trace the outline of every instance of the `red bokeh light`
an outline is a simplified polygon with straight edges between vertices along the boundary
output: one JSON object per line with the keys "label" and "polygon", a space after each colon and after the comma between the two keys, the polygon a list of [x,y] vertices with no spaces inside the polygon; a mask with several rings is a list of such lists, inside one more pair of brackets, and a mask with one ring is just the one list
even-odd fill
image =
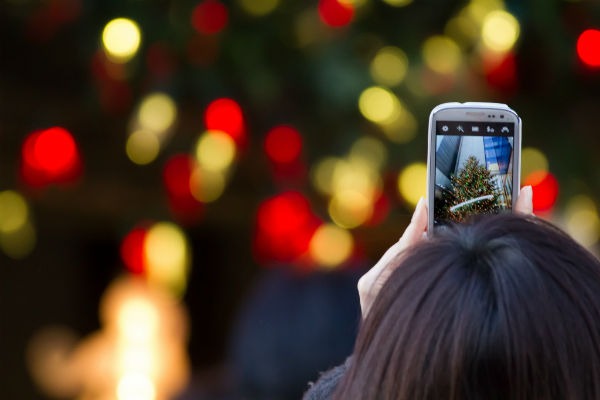
{"label": "red bokeh light", "polygon": [[354,7],[350,4],[343,3],[338,0],[320,0],[318,6],[319,15],[322,21],[327,25],[333,27],[341,27],[349,24],[352,20],[354,16]]}
{"label": "red bokeh light", "polygon": [[125,265],[130,272],[137,275],[143,275],[146,270],[146,265],[144,253],[144,244],[148,231],[148,229],[141,227],[137,227],[130,231],[124,238],[120,249],[121,257]]}
{"label": "red bokeh light", "polygon": [[258,257],[263,261],[290,262],[296,261],[307,252],[312,237],[321,222],[311,210],[309,201],[299,192],[290,191],[282,193],[263,202],[260,206],[257,213],[257,224],[255,240],[255,249]]}
{"label": "red bokeh light", "polygon": [[194,166],[194,161],[188,154],[176,154],[169,159],[165,164],[163,172],[163,180],[170,206],[172,211],[179,217],[187,220],[197,217],[202,205],[192,194],[190,183]]}
{"label": "red bokeh light", "polygon": [[50,184],[57,183],[68,183],[78,178],[81,172],[81,162],[78,148],[76,143],[70,132],[63,128],[59,127],[53,127],[48,129],[34,132],[27,136],[23,144],[22,153],[21,174],[25,182],[31,186],[40,187]]}
{"label": "red bokeh light", "polygon": [[587,65],[596,68],[600,67],[600,30],[594,29],[587,29],[579,37],[577,43],[577,53],[581,61]]}
{"label": "red bokeh light", "polygon": [[540,212],[549,211],[555,205],[559,192],[559,185],[557,180],[551,173],[543,171],[532,172],[523,182],[525,186],[530,185],[532,186],[533,196],[533,212]]}
{"label": "red bokeh light", "polygon": [[270,160],[276,163],[286,164],[294,162],[299,159],[302,149],[302,137],[298,131],[292,127],[283,125],[275,127],[268,132],[265,139],[264,146],[265,151]]}
{"label": "red bokeh light", "polygon": [[517,70],[516,59],[514,53],[508,52],[499,59],[495,56],[489,57],[484,59],[484,69],[487,82],[490,86],[507,93],[513,93],[517,88]]}
{"label": "red bokeh light", "polygon": [[205,111],[204,117],[205,125],[208,130],[217,130],[222,131],[231,136],[238,146],[245,144],[245,129],[242,111],[238,103],[231,99],[227,98],[219,98],[209,104]]}
{"label": "red bokeh light", "polygon": [[192,25],[199,33],[206,34],[215,34],[223,30],[226,26],[228,22],[228,11],[225,5],[216,0],[206,0],[199,3],[194,9],[192,13],[191,20]]}

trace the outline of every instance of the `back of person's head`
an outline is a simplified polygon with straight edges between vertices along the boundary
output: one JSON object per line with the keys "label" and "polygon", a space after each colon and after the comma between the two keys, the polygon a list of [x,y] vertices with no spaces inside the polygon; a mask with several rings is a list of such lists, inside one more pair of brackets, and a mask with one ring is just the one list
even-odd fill
{"label": "back of person's head", "polygon": [[600,399],[600,264],[594,256],[553,225],[535,218],[503,214],[480,218],[468,223],[439,229],[434,236],[409,250],[401,257],[400,264],[381,290],[360,330],[351,367],[336,392],[336,399],[390,399],[413,400],[440,399],[509,399],[513,400]]}

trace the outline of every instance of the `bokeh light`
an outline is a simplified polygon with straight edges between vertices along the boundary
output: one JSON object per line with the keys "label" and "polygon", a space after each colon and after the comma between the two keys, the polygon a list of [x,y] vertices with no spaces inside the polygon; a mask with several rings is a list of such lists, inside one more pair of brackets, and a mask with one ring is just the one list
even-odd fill
{"label": "bokeh light", "polygon": [[73,181],[78,177],[81,171],[81,162],[78,147],[71,133],[61,127],[53,127],[45,130],[34,132],[27,136],[22,147],[22,176],[25,182],[32,186],[43,186],[53,183],[64,183]]}
{"label": "bokeh light", "polygon": [[521,156],[521,179],[523,180],[530,176],[533,172],[540,172],[544,173],[548,171],[549,167],[548,159],[542,151],[536,148],[532,147],[526,147],[522,149]]}
{"label": "bokeh light", "polygon": [[156,392],[154,384],[148,376],[141,373],[133,372],[124,375],[118,382],[117,391],[117,400],[155,400],[156,396]]}
{"label": "bokeh light", "polygon": [[0,247],[7,256],[14,259],[21,259],[29,255],[35,246],[36,236],[35,229],[31,221],[29,206],[23,196],[16,191],[8,190],[0,192]]}
{"label": "bokeh light", "polygon": [[130,19],[126,18],[116,18],[107,23],[102,33],[102,43],[107,57],[114,62],[123,63],[128,61],[135,56],[140,46],[141,40],[141,32],[137,23]]}
{"label": "bokeh light", "polygon": [[361,113],[366,119],[379,124],[388,124],[398,119],[401,112],[401,105],[395,94],[385,88],[378,86],[374,86],[366,89],[362,92],[359,98],[359,109]]}
{"label": "bokeh light", "polygon": [[404,168],[398,176],[398,189],[403,199],[413,206],[417,204],[420,198],[426,196],[427,174],[427,166],[423,163],[413,163]]}
{"label": "bokeh light", "polygon": [[342,160],[335,157],[326,157],[315,164],[311,172],[311,178],[313,186],[321,193],[326,195],[332,193],[333,187],[334,176],[337,164]]}
{"label": "bokeh light", "polygon": [[72,377],[81,372],[69,367],[68,358],[75,348],[78,339],[74,332],[70,329],[62,326],[49,326],[39,330],[33,334],[29,341],[26,352],[26,360],[31,374],[36,384],[40,386],[44,392],[56,398],[75,398],[79,389],[76,380]]}
{"label": "bokeh light", "polygon": [[190,251],[187,239],[182,230],[176,224],[165,222],[161,222],[154,225],[149,229],[144,242],[144,254],[147,265],[146,275],[149,282],[171,290],[173,294],[179,296],[183,294],[187,285],[187,278],[190,262]]}
{"label": "bokeh light", "polygon": [[195,160],[190,156],[186,154],[175,154],[166,161],[163,171],[163,180],[170,206],[172,211],[179,217],[187,219],[196,217],[201,208],[201,204],[194,196],[191,189],[191,178],[194,170]]}
{"label": "bokeh light", "polygon": [[339,0],[319,0],[318,7],[319,16],[325,24],[331,27],[342,27],[348,25],[353,19],[355,11],[353,5]]}
{"label": "bokeh light", "polygon": [[425,64],[433,71],[442,74],[453,74],[460,67],[462,60],[462,56],[460,48],[453,40],[446,36],[437,35],[428,38],[424,43],[422,49],[422,53]]}
{"label": "bokeh light", "polygon": [[269,262],[295,262],[308,252],[311,239],[315,231],[321,223],[312,211],[308,200],[301,192],[287,191],[267,199],[259,206],[256,217],[255,251],[258,258],[263,261]]}
{"label": "bokeh light", "polygon": [[17,192],[11,190],[8,190],[0,192],[0,233],[7,234],[19,230],[28,222],[29,216],[29,207],[24,197]]}
{"label": "bokeh light", "polygon": [[281,164],[291,163],[298,160],[301,154],[302,148],[302,137],[296,129],[290,126],[284,125],[274,127],[268,132],[265,138],[264,145],[265,152],[271,161]]}
{"label": "bokeh light", "polygon": [[372,170],[379,170],[383,168],[387,161],[388,157],[388,152],[386,146],[378,139],[366,136],[360,138],[356,141],[352,145],[348,155],[348,160],[352,163],[359,163],[368,165]]}
{"label": "bokeh light", "polygon": [[328,223],[320,226],[315,232],[310,243],[310,255],[316,263],[329,268],[337,266],[348,260],[353,251],[354,241],[352,236],[348,231],[333,224]]}
{"label": "bokeh light", "polygon": [[195,150],[195,156],[198,163],[201,168],[209,171],[222,172],[231,167],[236,155],[236,150],[235,143],[230,136],[221,131],[210,130],[203,133],[198,139]]}
{"label": "bokeh light", "polygon": [[552,173],[545,171],[534,171],[527,176],[523,182],[523,186],[531,185],[533,193],[533,208],[534,212],[546,212],[551,210],[555,204],[559,194],[559,183]]}
{"label": "bokeh light", "polygon": [[364,193],[357,190],[350,189],[335,191],[330,201],[328,209],[329,215],[333,222],[341,228],[352,229],[357,227],[367,222],[371,217],[373,213],[373,198]]}
{"label": "bokeh light", "polygon": [[120,251],[121,257],[127,269],[132,273],[136,275],[140,275],[145,274],[146,268],[146,264],[144,250],[144,245],[148,231],[147,227],[137,227],[133,229],[126,235],[121,244]]}
{"label": "bokeh light", "polygon": [[126,153],[129,159],[134,163],[140,165],[146,165],[154,161],[158,156],[161,148],[160,141],[155,133],[147,130],[136,130],[129,135],[126,144]]}
{"label": "bokeh light", "polygon": [[204,114],[204,120],[206,129],[224,132],[231,136],[238,146],[245,144],[245,125],[242,110],[237,102],[228,98],[220,98],[211,102],[207,107]]}
{"label": "bokeh light", "polygon": [[224,4],[216,0],[203,0],[194,9],[192,13],[191,20],[192,26],[200,33],[209,35],[218,33],[226,27],[229,19],[228,9]]}
{"label": "bokeh light", "polygon": [[220,198],[226,189],[227,181],[224,172],[205,169],[198,167],[194,169],[191,178],[191,187],[192,195],[199,201],[203,203],[208,203],[213,202]]}
{"label": "bokeh light", "polygon": [[600,30],[596,29],[587,29],[579,35],[577,42],[577,54],[582,62],[590,67],[596,68],[600,67]]}
{"label": "bokeh light", "polygon": [[278,6],[281,0],[237,0],[242,9],[247,13],[252,16],[258,17],[266,15],[274,11]]}
{"label": "bokeh light", "polygon": [[152,131],[161,133],[166,131],[172,127],[177,117],[177,108],[172,98],[166,94],[158,92],[159,93],[153,93],[145,97],[140,104],[138,114],[138,121],[142,128]]}
{"label": "bokeh light", "polygon": [[489,13],[484,19],[482,29],[482,40],[484,45],[489,49],[495,52],[505,52],[511,49],[518,39],[520,32],[520,26],[518,20],[511,14],[502,10],[496,10]]}
{"label": "bokeh light", "polygon": [[399,84],[404,80],[408,67],[408,59],[404,51],[397,47],[391,46],[387,46],[379,50],[370,64],[370,73],[375,82],[381,85],[391,86],[395,86]]}
{"label": "bokeh light", "polygon": [[597,243],[600,236],[600,220],[596,204],[590,197],[583,195],[578,195],[569,200],[565,209],[564,216],[565,230],[577,241],[584,246],[589,247]]}

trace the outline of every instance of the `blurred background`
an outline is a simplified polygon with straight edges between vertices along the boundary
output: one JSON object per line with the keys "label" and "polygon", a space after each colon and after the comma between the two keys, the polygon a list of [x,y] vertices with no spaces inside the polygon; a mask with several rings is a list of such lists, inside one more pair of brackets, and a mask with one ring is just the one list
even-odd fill
{"label": "blurred background", "polygon": [[600,169],[597,164],[600,140],[600,3],[596,0],[435,0],[2,0],[0,12],[0,399],[296,399],[322,371],[342,362],[351,351],[360,315],[355,287],[357,279],[402,232],[426,186],[427,116],[434,106],[445,101],[495,101],[509,104],[523,119],[522,184],[533,185],[535,214],[557,223],[596,254],[599,236]]}

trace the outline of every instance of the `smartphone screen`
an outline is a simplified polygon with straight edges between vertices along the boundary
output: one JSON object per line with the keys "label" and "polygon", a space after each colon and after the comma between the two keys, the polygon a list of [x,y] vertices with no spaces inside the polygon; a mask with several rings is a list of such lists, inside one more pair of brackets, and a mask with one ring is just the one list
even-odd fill
{"label": "smartphone screen", "polygon": [[454,222],[460,222],[476,214],[493,214],[511,210],[518,189],[520,146],[520,120],[511,109],[490,109],[480,106],[475,108],[463,106],[443,109],[433,113],[430,123],[430,194],[430,221],[436,226]]}

